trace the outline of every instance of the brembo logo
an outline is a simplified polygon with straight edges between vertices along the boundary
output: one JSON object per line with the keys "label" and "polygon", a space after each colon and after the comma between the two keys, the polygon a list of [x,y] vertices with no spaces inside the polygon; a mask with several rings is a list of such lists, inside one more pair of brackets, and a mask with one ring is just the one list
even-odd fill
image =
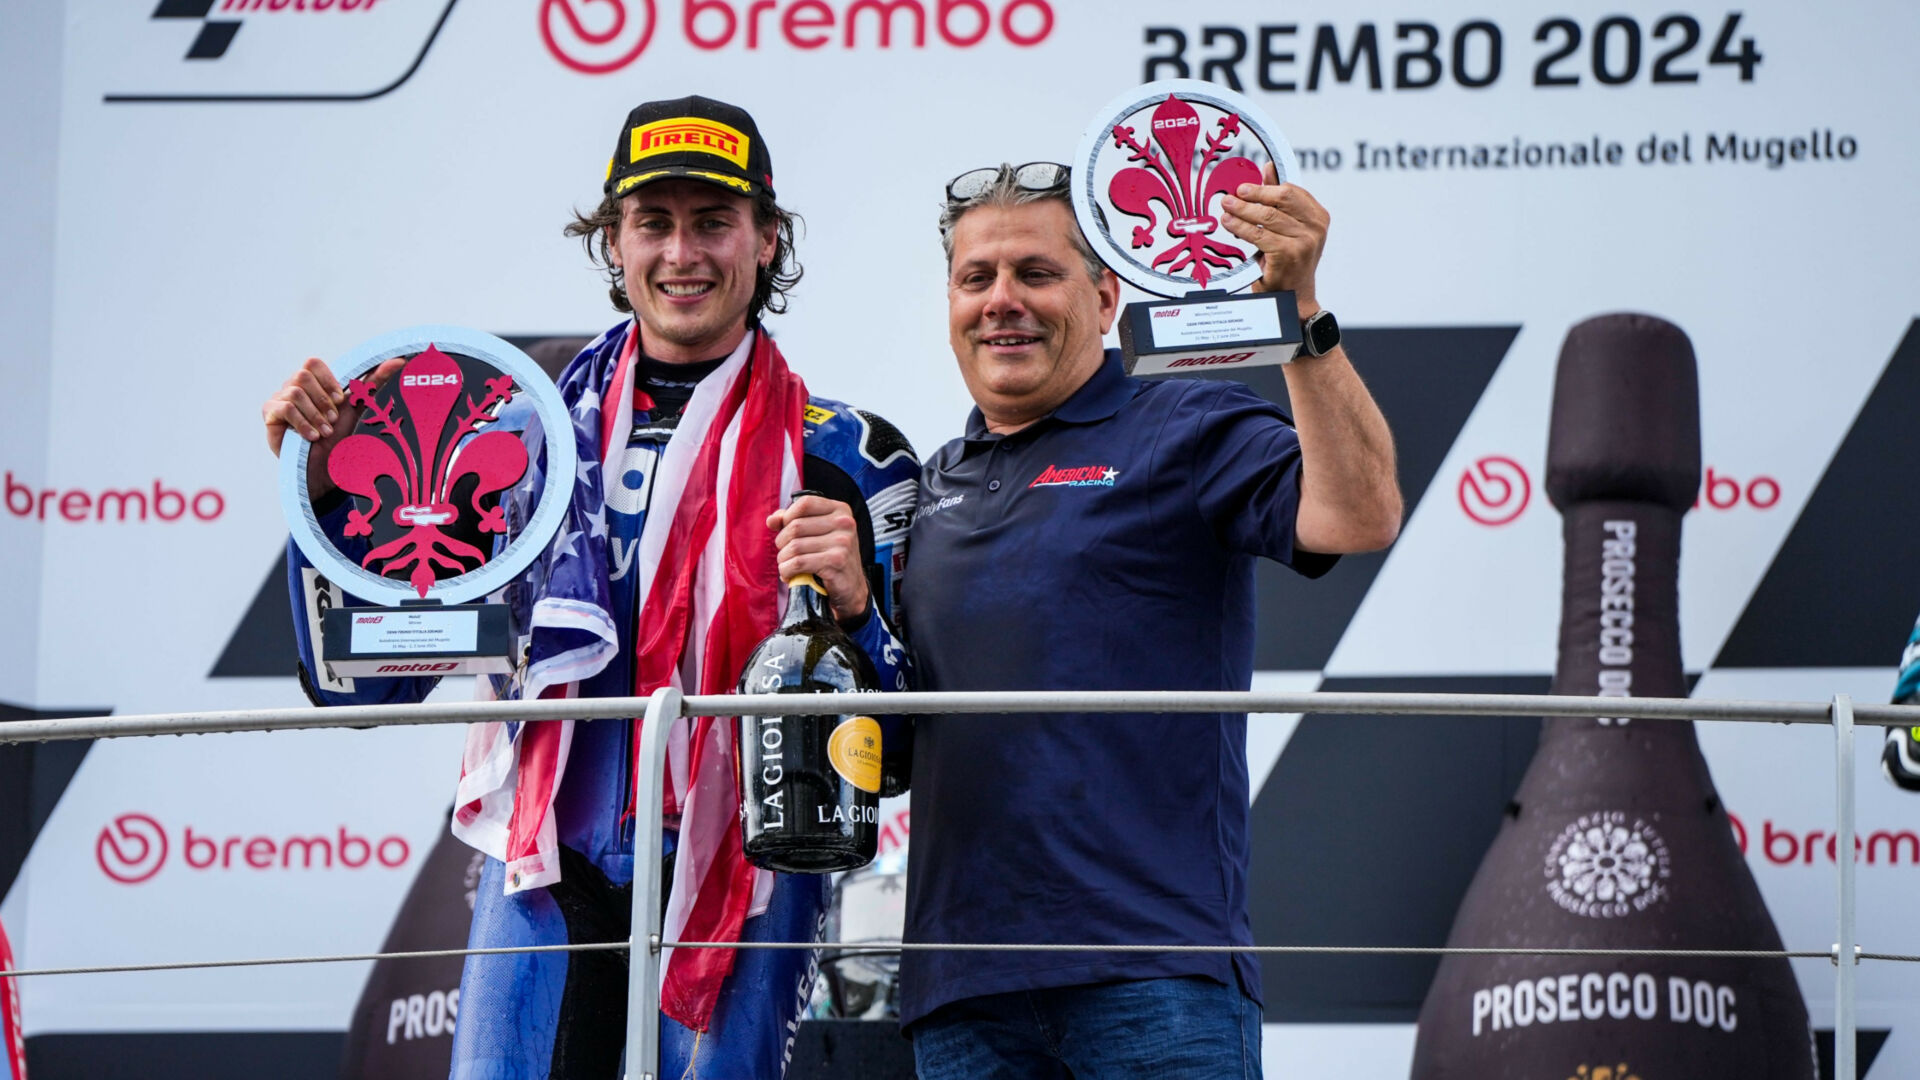
{"label": "brembo logo", "polygon": [[[1740,817],[1729,812],[1729,823],[1741,852],[1757,865],[1762,859],[1771,866],[1832,866],[1836,860],[1837,840],[1833,833],[1823,828],[1801,830],[1763,818],[1757,828],[1749,828]],[[1871,866],[1920,866],[1920,833],[1908,828],[1886,829],[1862,828],[1854,837],[1855,862]]]}
{"label": "brembo logo", "polygon": [[1498,527],[1516,520],[1527,507],[1531,496],[1531,484],[1526,469],[1513,459],[1499,455],[1488,455],[1479,459],[1461,475],[1458,487],[1458,497],[1463,512],[1478,524]]}
{"label": "brembo logo", "polygon": [[152,518],[166,524],[189,519],[212,523],[224,514],[225,498],[217,489],[201,489],[190,494],[185,489],[173,489],[157,478],[149,487],[110,488],[93,491],[81,488],[35,488],[19,481],[9,470],[0,482],[8,515],[42,521],[61,520],[72,523],[146,521]]}
{"label": "brembo logo", "polygon": [[[1017,46],[1032,47],[1049,39],[1056,21],[1051,0],[679,0],[676,20],[682,39],[699,50],[714,51],[736,47],[749,51],[783,47],[801,50],[913,47],[926,48],[930,43],[961,49],[976,47],[996,37]],[[622,70],[640,58],[654,37],[663,4],[672,5],[672,0],[543,0],[539,14],[541,36],[551,54],[562,64],[581,74],[600,75]]]}
{"label": "brembo logo", "polygon": [[[394,871],[410,863],[411,847],[404,838],[392,834],[376,840],[354,833],[344,824],[329,832],[281,837],[226,835],[204,832],[190,825],[181,830],[178,861],[188,871],[265,871],[381,868]],[[96,860],[103,874],[119,884],[138,885],[154,878],[166,865],[173,850],[167,829],[154,818],[141,812],[123,813],[101,829],[96,841]]]}
{"label": "brembo logo", "polygon": [[96,858],[103,873],[121,884],[136,884],[146,881],[159,872],[168,855],[168,841],[164,829],[151,817],[136,812],[121,815],[102,829],[96,842]]}
{"label": "brembo logo", "polygon": [[[1461,510],[1476,523],[1492,527],[1504,526],[1519,518],[1530,504],[1531,482],[1526,469],[1511,457],[1496,454],[1483,456],[1461,474],[1457,488]],[[1777,480],[1765,474],[1745,480],[1710,465],[1704,469],[1701,488],[1692,507],[1696,510],[1730,511],[1743,508],[1768,512],[1780,503],[1783,489]]]}

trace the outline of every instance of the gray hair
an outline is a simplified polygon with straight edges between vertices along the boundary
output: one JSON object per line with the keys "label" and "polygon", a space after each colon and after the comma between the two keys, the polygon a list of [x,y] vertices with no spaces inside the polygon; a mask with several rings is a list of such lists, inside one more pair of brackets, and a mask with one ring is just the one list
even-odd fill
{"label": "gray hair", "polygon": [[[962,217],[971,210],[984,207],[1011,207],[1043,201],[1057,201],[1074,216],[1068,187],[1037,191],[1023,187],[1016,182],[1014,165],[1002,163],[991,186],[980,195],[969,199],[948,199],[944,202],[939,220],[939,228],[947,265],[951,269],[953,254],[953,231]],[[1068,233],[1069,240],[1081,259],[1090,277],[1099,282],[1105,268],[1080,229],[1076,217]]]}

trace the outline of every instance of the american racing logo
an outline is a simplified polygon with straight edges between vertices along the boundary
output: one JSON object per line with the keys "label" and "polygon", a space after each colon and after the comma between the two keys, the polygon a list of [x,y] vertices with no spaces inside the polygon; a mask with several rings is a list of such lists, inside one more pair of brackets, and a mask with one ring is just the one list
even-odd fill
{"label": "american racing logo", "polygon": [[1109,466],[1091,466],[1063,469],[1055,465],[1050,465],[1030,483],[1029,489],[1047,486],[1069,486],[1082,487],[1093,486],[1114,487],[1119,471]]}
{"label": "american racing logo", "polygon": [[1169,362],[1167,368],[1213,366],[1240,363],[1251,359],[1256,355],[1253,351],[1179,358]]}
{"label": "american racing logo", "polygon": [[[386,0],[158,0],[147,19],[155,28],[139,35],[155,47],[150,57],[138,49],[121,64],[122,74],[140,89],[104,95],[108,103],[303,102],[371,100],[396,90],[418,70],[457,0],[423,4]],[[231,51],[244,53],[244,64],[215,64]],[[195,30],[190,40],[179,32],[185,23]]]}

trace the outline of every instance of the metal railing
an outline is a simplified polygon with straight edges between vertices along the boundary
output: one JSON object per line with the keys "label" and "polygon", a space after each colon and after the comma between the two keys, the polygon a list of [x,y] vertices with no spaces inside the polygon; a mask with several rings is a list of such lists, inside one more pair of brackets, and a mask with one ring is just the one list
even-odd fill
{"label": "metal railing", "polygon": [[1643,956],[1783,958],[1827,958],[1835,964],[1835,1076],[1855,1073],[1856,968],[1862,960],[1920,962],[1920,956],[1863,951],[1856,942],[1854,860],[1836,860],[1836,943],[1825,951],[1314,946],[1035,945],[805,942],[729,943],[665,941],[661,923],[662,795],[669,721],[685,716],[792,715],[849,712],[905,715],[1003,713],[1205,713],[1218,712],[1666,719],[1832,725],[1835,737],[1836,851],[1852,850],[1855,836],[1854,726],[1920,726],[1920,706],[1856,705],[1843,693],[1826,703],[1468,694],[1196,692],[1135,691],[685,696],[668,688],[645,698],[561,699],[259,710],[33,720],[0,723],[0,745],[72,739],[480,722],[494,720],[538,721],[644,715],[635,798],[637,816],[633,922],[628,942],[85,967],[0,971],[6,977],[504,953],[629,949],[631,956],[627,1041],[628,1080],[655,1080],[658,1071],[660,977],[665,950],[675,948],[831,948],[851,953],[942,950],[1189,951],[1265,954]]}

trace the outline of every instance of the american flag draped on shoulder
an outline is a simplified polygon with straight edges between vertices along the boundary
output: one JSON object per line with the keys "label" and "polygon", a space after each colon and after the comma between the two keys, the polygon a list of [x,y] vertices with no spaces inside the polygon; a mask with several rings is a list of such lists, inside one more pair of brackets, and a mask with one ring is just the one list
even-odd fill
{"label": "american flag draped on shoulder", "polygon": [[[636,696],[667,686],[700,694],[730,693],[749,652],[777,624],[781,591],[772,539],[763,522],[799,485],[806,389],[765,333],[756,331],[696,389],[657,465],[637,558],[641,603],[634,634]],[[611,609],[603,473],[623,447],[632,422],[637,334],[631,321],[601,336],[563,372],[560,389],[571,410],[579,464],[565,523],[548,551],[521,583],[532,599],[529,664],[512,693],[521,697],[569,696],[616,657],[619,638]],[[664,930],[668,940],[736,941],[748,913],[764,909],[773,882],[742,857],[732,722],[703,717],[678,721],[670,734],[665,813],[681,830]],[[553,803],[565,770],[573,722],[471,725],[456,802],[455,834],[506,864],[507,892],[552,884],[560,877]],[[733,952],[702,948],[665,953],[662,980],[662,1011],[686,1027],[705,1031]]]}

